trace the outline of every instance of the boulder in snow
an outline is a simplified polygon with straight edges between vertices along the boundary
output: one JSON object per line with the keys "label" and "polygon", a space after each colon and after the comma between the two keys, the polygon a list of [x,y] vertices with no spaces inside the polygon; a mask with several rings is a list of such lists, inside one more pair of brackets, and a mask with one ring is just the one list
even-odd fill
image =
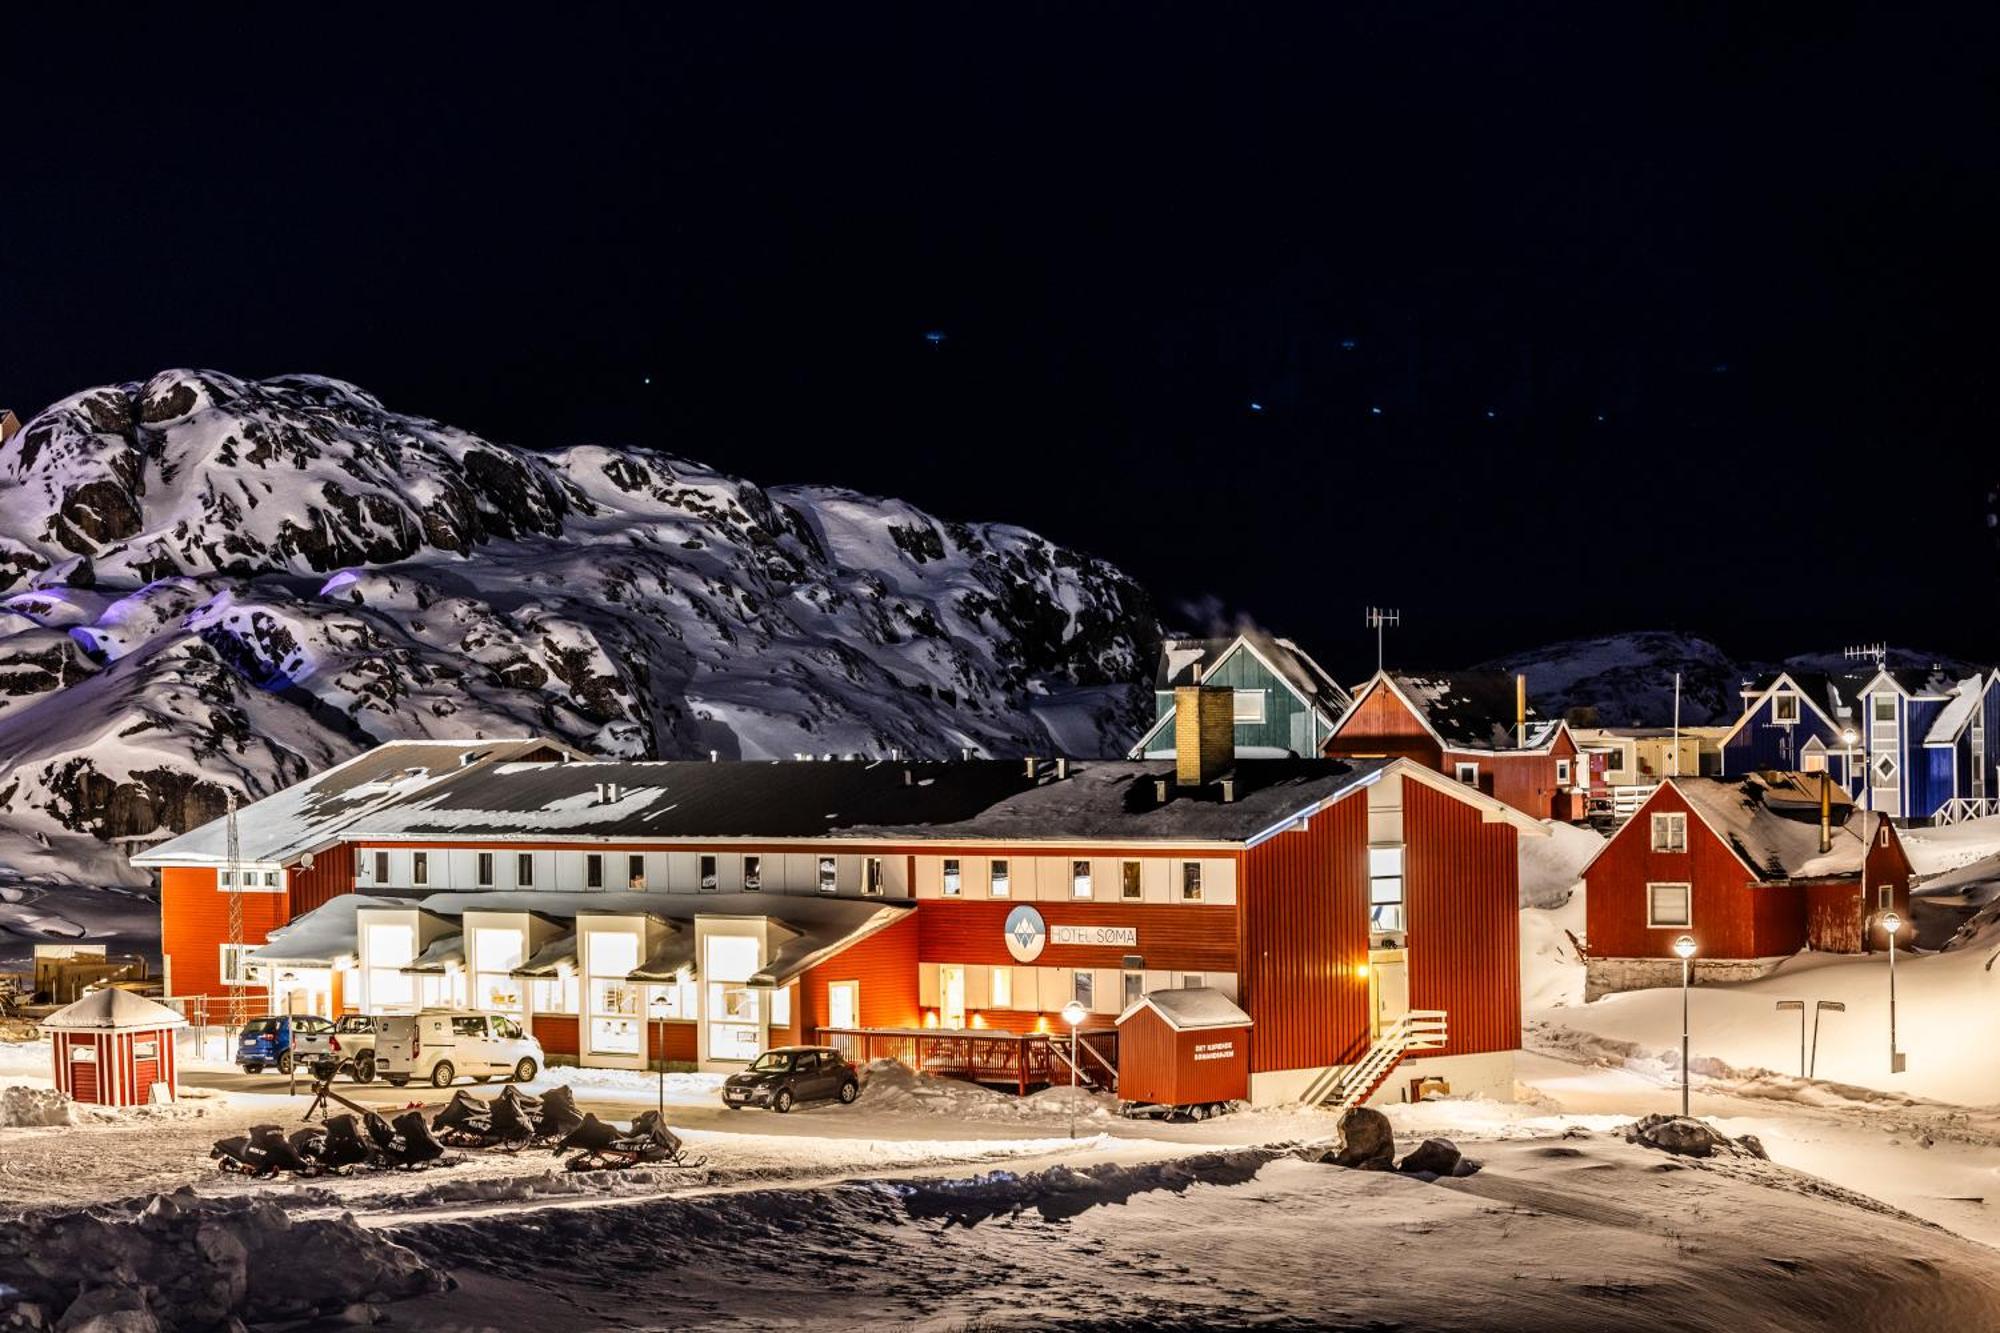
{"label": "boulder in snow", "polygon": [[1763,1158],[1769,1157],[1760,1142],[1752,1135],[1734,1141],[1700,1119],[1657,1114],[1644,1117],[1622,1131],[1627,1141],[1677,1155],[1704,1158],[1718,1155]]}
{"label": "boulder in snow", "polygon": [[1343,1113],[1339,1126],[1341,1145],[1335,1152],[1323,1159],[1335,1165],[1362,1170],[1391,1170],[1394,1164],[1395,1148],[1392,1128],[1387,1118],[1380,1112],[1368,1107],[1353,1107]]}
{"label": "boulder in snow", "polygon": [[1455,1144],[1448,1138],[1427,1138],[1398,1164],[1396,1170],[1406,1174],[1423,1175],[1432,1178],[1453,1175],[1463,1158]]}

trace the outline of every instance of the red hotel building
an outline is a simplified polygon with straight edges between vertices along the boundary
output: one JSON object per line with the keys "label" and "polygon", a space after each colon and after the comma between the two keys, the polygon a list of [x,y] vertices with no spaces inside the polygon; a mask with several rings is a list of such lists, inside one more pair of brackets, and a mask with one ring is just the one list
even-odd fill
{"label": "red hotel building", "polygon": [[[594,1065],[642,1067],[649,1055],[719,1069],[827,1028],[1048,1028],[1073,998],[1104,1028],[1148,992],[1208,987],[1250,1013],[1250,1092],[1260,1103],[1319,1097],[1411,1010],[1443,1013],[1444,1044],[1409,1056],[1458,1089],[1510,1095],[1519,1030],[1517,838],[1544,830],[1512,807],[1410,760],[1235,759],[1229,690],[1187,687],[1178,699],[1174,761],[596,762],[544,741],[391,742],[239,812],[239,857],[232,868],[222,820],[133,858],[161,872],[167,980],[172,994],[223,993],[231,982],[288,993],[300,1012],[387,1011],[445,1003],[511,1013],[532,1026],[548,1051]],[[240,950],[225,938],[230,877],[254,905]],[[1400,1096],[1406,1079],[1383,1074],[1377,1096]]]}

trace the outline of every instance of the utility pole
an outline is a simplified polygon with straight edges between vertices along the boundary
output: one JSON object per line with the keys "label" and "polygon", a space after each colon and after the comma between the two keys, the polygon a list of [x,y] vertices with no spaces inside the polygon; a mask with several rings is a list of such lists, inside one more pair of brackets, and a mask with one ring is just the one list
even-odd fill
{"label": "utility pole", "polygon": [[1670,755],[1670,769],[1673,776],[1680,776],[1680,714],[1682,675],[1677,670],[1674,675],[1673,726],[1672,748]]}
{"label": "utility pole", "polygon": [[1400,610],[1370,606],[1365,611],[1364,623],[1367,627],[1375,630],[1377,639],[1377,675],[1384,671],[1384,633],[1387,628],[1400,626]]}
{"label": "utility pole", "polygon": [[248,992],[238,981],[241,976],[245,928],[244,921],[244,895],[235,792],[226,791],[226,833],[227,945],[232,976],[223,978],[229,990],[231,1028],[240,1030],[247,1019]]}

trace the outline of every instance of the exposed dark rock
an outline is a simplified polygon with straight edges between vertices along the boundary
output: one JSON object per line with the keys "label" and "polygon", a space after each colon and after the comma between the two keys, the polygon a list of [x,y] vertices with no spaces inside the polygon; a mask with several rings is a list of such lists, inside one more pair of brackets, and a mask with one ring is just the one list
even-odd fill
{"label": "exposed dark rock", "polygon": [[1433,1177],[1452,1175],[1462,1159],[1462,1155],[1453,1142],[1446,1138],[1427,1138],[1398,1164],[1396,1170],[1408,1174],[1423,1174]]}
{"label": "exposed dark rock", "polygon": [[1644,1117],[1622,1131],[1627,1141],[1681,1156],[1705,1158],[1717,1155],[1768,1158],[1768,1153],[1754,1136],[1733,1140],[1703,1121],[1693,1118],[1657,1114]]}
{"label": "exposed dark rock", "polygon": [[1392,1127],[1386,1116],[1370,1107],[1353,1107],[1344,1112],[1339,1123],[1340,1147],[1324,1159],[1331,1164],[1354,1169],[1388,1171],[1394,1167],[1395,1147]]}

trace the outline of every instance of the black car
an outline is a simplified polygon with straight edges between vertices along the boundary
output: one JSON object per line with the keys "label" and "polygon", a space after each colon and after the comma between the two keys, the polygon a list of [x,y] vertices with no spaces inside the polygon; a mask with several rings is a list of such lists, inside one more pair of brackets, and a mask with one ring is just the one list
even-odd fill
{"label": "black car", "polygon": [[784,1114],[798,1101],[837,1097],[843,1104],[852,1104],[859,1094],[859,1074],[836,1048],[814,1046],[776,1047],[760,1055],[745,1071],[728,1076],[722,1089],[723,1102],[729,1110],[758,1105]]}

